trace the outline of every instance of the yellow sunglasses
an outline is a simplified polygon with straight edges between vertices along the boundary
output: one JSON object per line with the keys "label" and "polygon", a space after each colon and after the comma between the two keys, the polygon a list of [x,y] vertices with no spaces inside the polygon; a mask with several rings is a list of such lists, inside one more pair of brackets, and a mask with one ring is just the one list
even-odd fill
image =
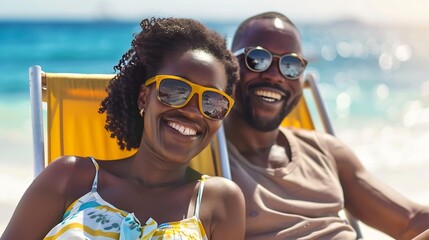
{"label": "yellow sunglasses", "polygon": [[157,97],[159,101],[170,107],[177,108],[184,107],[197,92],[198,96],[199,109],[202,114],[209,119],[218,120],[225,118],[231,109],[234,103],[234,101],[229,95],[224,92],[214,88],[206,87],[193,83],[186,79],[172,75],[157,75],[145,81],[145,86],[148,86],[153,83],[156,82]]}

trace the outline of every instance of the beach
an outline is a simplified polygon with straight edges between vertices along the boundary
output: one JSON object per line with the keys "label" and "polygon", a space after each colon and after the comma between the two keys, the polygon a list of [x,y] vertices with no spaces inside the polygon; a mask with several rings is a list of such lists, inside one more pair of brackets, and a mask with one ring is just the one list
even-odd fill
{"label": "beach", "polygon": [[[307,71],[316,74],[322,95],[337,136],[348,145],[372,174],[396,191],[419,203],[427,205],[429,201],[429,159],[426,149],[429,138],[429,71],[427,67],[429,62],[429,36],[421,28],[369,26],[360,22],[340,21],[327,24],[309,23],[300,23],[298,26],[303,36],[304,46],[304,54],[310,61]],[[134,22],[66,22],[60,23],[38,22],[0,22],[0,70],[5,73],[0,80],[0,152],[4,155],[0,161],[0,233],[3,232],[20,198],[34,177],[31,121],[28,82],[28,68],[32,65],[41,65],[46,71],[59,72],[110,73],[123,52],[127,50],[133,33],[138,25]],[[229,41],[237,25],[237,22],[217,23],[207,23],[225,35]],[[362,224],[365,239],[392,239]]]}

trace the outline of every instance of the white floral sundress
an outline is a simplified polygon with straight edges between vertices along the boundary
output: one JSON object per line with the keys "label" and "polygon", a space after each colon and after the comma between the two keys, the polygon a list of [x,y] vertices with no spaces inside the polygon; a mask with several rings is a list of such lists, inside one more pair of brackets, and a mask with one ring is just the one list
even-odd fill
{"label": "white floral sundress", "polygon": [[97,190],[98,174],[99,166],[95,160],[91,158],[96,168],[96,172],[91,191],[78,199],[72,204],[68,208],[63,216],[63,221],[57,225],[46,235],[45,240],[58,239],[84,239],[105,240],[109,239],[130,240],[134,240],[138,239],[145,240],[179,240],[177,239],[208,240],[203,226],[198,216],[206,175],[202,176],[199,186],[194,216],[178,221],[159,224],[150,217],[143,226],[133,214],[119,209],[106,201],[98,194]]}

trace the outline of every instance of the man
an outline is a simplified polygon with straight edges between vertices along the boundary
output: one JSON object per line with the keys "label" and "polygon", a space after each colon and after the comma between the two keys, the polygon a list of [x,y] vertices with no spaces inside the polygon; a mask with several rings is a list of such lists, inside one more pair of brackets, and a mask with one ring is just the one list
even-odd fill
{"label": "man", "polygon": [[247,220],[246,239],[356,239],[356,234],[351,226],[338,216],[338,211],[345,208],[356,217],[367,224],[388,234],[396,239],[410,239],[429,228],[429,208],[415,204],[373,178],[366,170],[349,148],[332,136],[312,131],[280,128],[281,121],[296,105],[302,94],[302,84],[303,72],[307,63],[301,55],[301,39],[298,31],[292,22],[282,14],[270,12],[250,17],[240,25],[233,39],[232,48],[240,62],[241,78],[236,90],[236,103],[225,124],[233,180],[241,187],[245,195]]}

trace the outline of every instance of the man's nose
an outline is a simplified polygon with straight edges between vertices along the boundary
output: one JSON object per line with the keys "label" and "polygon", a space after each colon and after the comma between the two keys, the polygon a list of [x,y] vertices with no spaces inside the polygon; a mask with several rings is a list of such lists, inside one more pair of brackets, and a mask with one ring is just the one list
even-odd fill
{"label": "man's nose", "polygon": [[286,80],[284,76],[282,74],[279,67],[279,60],[277,57],[273,57],[273,59],[270,66],[266,70],[261,73],[261,77],[264,79],[274,82],[278,83],[282,83]]}

